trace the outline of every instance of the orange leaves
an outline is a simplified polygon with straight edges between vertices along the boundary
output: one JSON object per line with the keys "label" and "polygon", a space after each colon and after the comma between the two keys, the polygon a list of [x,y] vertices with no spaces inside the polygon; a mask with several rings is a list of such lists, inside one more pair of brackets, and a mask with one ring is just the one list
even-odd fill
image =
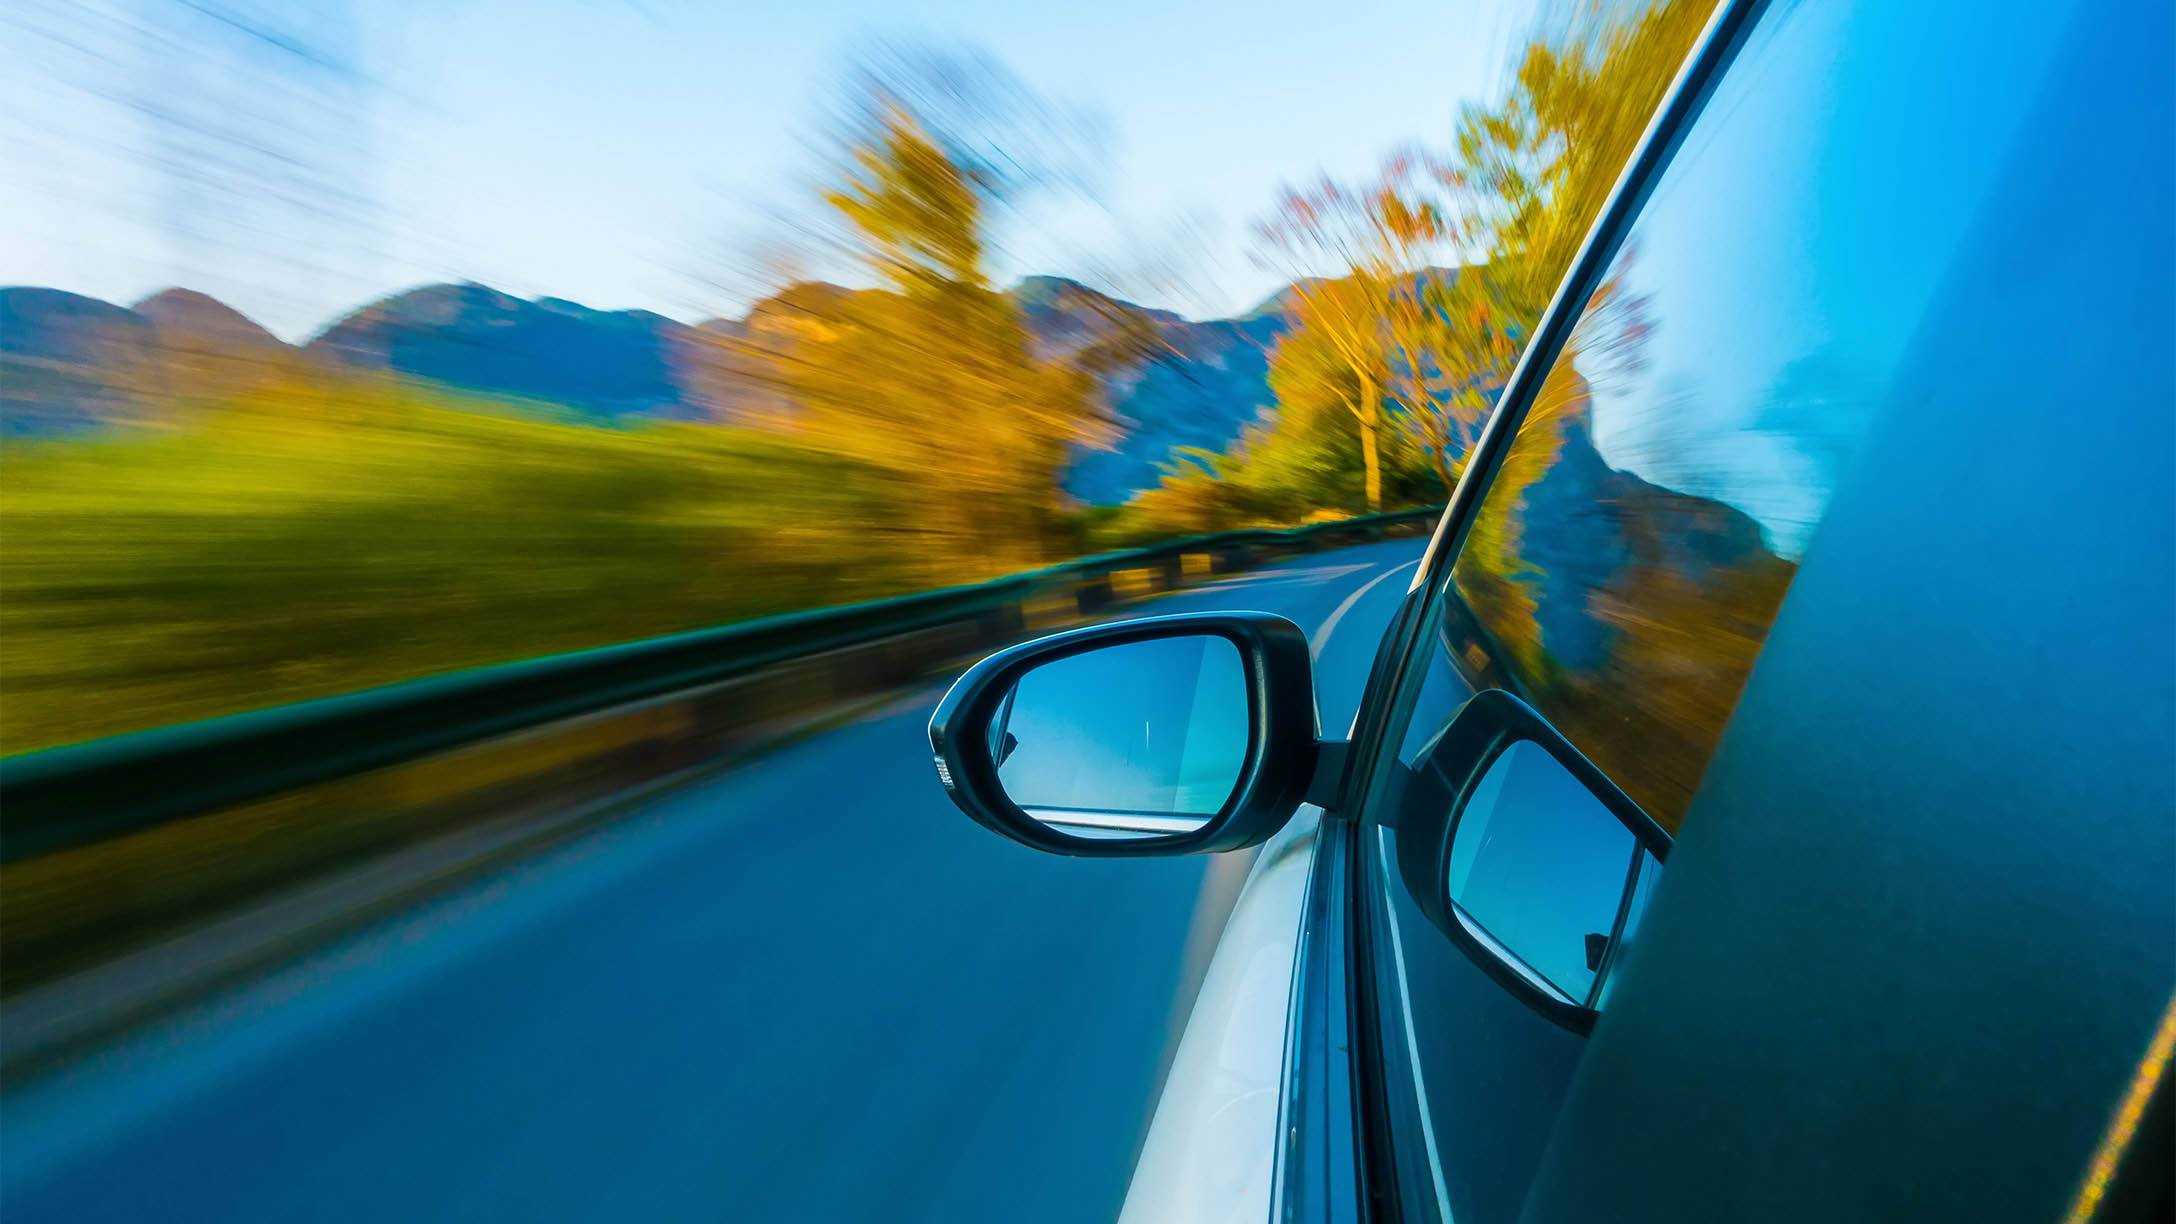
{"label": "orange leaves", "polygon": [[[805,441],[885,473],[901,531],[923,536],[930,565],[957,565],[947,558],[971,557],[994,573],[1040,562],[1057,508],[1058,473],[1072,446],[1090,440],[1101,419],[1083,357],[1043,358],[1033,352],[1016,303],[990,288],[985,264],[987,213],[1005,188],[985,161],[968,154],[958,134],[931,123],[914,101],[932,94],[874,82],[860,109],[868,120],[845,141],[824,200],[845,225],[845,253],[866,267],[883,288],[812,304],[817,323],[794,329],[778,369]],[[939,99],[959,103],[948,80],[937,82]]]}

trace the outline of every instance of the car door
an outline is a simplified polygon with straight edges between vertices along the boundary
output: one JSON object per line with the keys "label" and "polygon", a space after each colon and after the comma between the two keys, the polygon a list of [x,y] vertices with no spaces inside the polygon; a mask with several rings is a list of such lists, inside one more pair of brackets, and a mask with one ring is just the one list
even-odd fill
{"label": "car door", "polygon": [[[2007,1202],[2059,1215],[2136,1075],[2153,1084],[2152,1042],[2171,988],[2170,581],[2169,31],[2165,4],[1730,5],[1566,288],[1568,307],[1536,343],[1440,533],[1425,608],[1410,615],[1348,805],[1363,817],[1355,860],[1355,1013],[1375,1199],[1403,1219],[1994,1218]],[[1476,691],[1514,693],[1677,840],[1662,870],[1635,867],[1591,1037],[1548,1016],[1502,969],[1566,964],[1593,931],[1573,893],[1546,895],[1547,918],[1505,914],[1488,949],[1455,946],[1398,841],[1479,789],[1417,792],[1412,782]],[[1579,788],[1503,785],[1488,827],[1558,835]],[[2033,386],[2049,357],[2086,418],[2051,418]],[[2031,856],[2052,820],[2085,856]],[[2077,181],[2089,165],[2125,167],[2103,191]],[[2093,476],[2034,452],[2054,439]]]}
{"label": "car door", "polygon": [[[1292,624],[1258,614],[1160,618],[1063,634],[996,655],[962,677],[931,722],[939,778],[969,816],[1026,845],[1079,856],[1265,848],[1234,925],[1261,938],[1225,944],[1181,1049],[1128,1205],[1129,1218],[1435,1219],[1974,1218],[2150,1218],[2165,1178],[2176,920],[2176,802],[2165,761],[2176,732],[2176,447],[2171,164],[2169,12],[2126,2],[1904,5],[1727,3],[1650,131],[1501,400],[1381,649],[1349,743],[1314,726],[1305,644]],[[1090,655],[1138,686],[1180,686],[1131,769],[1156,784],[1153,803],[1095,773],[1096,803],[1010,793],[994,724],[1025,675]],[[1218,803],[1183,800],[1197,742],[1215,745]],[[1147,649],[1181,651],[1183,665],[1128,663]],[[1121,838],[1077,833],[1085,806]],[[1328,813],[1288,824],[1303,799]]]}

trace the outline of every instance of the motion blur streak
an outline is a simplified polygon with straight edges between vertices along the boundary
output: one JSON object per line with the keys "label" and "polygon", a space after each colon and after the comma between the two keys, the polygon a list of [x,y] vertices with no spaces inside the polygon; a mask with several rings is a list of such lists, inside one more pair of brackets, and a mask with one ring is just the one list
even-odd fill
{"label": "motion blur streak", "polygon": [[[1210,859],[1080,860],[1037,855],[962,821],[930,780],[924,732],[933,690],[724,776],[651,801],[623,822],[390,921],[166,1021],[15,1093],[6,1112],[0,1210],[10,1221],[690,1218],[1107,1221],[1115,1216],[1205,949],[1231,900]],[[1141,613],[1247,606],[1284,613],[1312,631],[1355,591],[1372,586],[1323,644],[1319,699],[1326,728],[1350,722],[1374,646],[1402,590],[1394,580],[1424,545],[1411,539],[1328,553],[1146,603]]]}
{"label": "motion blur streak", "polygon": [[[1712,4],[1537,0],[1530,40],[1489,74],[1475,48],[1528,0],[1353,18],[1332,6],[1174,14],[1150,37],[1094,8],[1035,12],[1071,83],[1075,64],[1125,64],[1098,102],[1134,106],[1132,140],[1183,148],[1205,207],[1245,220],[1265,278],[1228,292],[1187,258],[1120,251],[1145,279],[1067,253],[1113,151],[1098,121],[974,47],[839,42],[844,71],[816,68],[808,6],[386,5],[209,0],[32,0],[0,8],[0,220],[32,239],[1,247],[0,304],[0,753],[14,755],[498,663],[974,581],[1176,537],[1438,505],[1594,212]],[[631,814],[59,1065],[10,1064],[0,1208],[15,1219],[828,1218],[1106,1220],[1116,1213],[1172,1043],[1243,862],[1045,860],[962,822],[928,776],[924,695],[679,789],[615,794]],[[11,1003],[172,952],[174,944],[77,938],[109,910],[244,923],[287,852],[362,874],[394,839],[341,822],[380,820],[382,773],[13,866],[8,947],[0,988]],[[1325,730],[1349,726],[1376,641],[1421,544],[1409,540],[1262,571],[1146,605],[1285,611],[1314,637]],[[743,273],[707,266],[723,208],[696,187],[713,169],[753,191],[794,183]],[[1472,621],[1532,658],[1521,591],[1543,572],[1501,532]],[[456,754],[457,790],[533,762]],[[500,746],[571,769],[560,739]],[[1716,688],[1735,684],[1738,634],[1717,644]],[[686,286],[681,297],[635,288],[637,264]],[[1156,182],[1154,209],[1192,205]]]}

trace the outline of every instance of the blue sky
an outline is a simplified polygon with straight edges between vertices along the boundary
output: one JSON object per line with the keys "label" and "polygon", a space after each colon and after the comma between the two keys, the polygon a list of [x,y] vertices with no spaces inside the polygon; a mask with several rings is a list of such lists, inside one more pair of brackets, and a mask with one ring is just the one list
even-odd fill
{"label": "blue sky", "polygon": [[[1095,200],[1049,201],[1004,229],[999,272],[1069,274],[1194,314],[1236,311],[1267,295],[1280,278],[1248,259],[1247,231],[1282,182],[1359,173],[1400,142],[1445,140],[1459,102],[1493,95],[1532,12],[1532,0],[1362,0],[1309,4],[1101,0],[1071,6],[1008,0],[627,0],[350,0],[291,5],[249,0],[7,0],[0,8],[0,284],[44,284],[126,302],[172,283],[207,290],[294,339],[367,300],[419,282],[471,278],[526,296],[554,294],[603,308],[643,307],[690,320],[744,306],[753,254],[771,246],[813,163],[807,144],[847,57],[882,38],[979,48],[1057,100],[1097,116],[1110,150]],[[1141,265],[1179,262],[1181,282],[1138,276]]]}

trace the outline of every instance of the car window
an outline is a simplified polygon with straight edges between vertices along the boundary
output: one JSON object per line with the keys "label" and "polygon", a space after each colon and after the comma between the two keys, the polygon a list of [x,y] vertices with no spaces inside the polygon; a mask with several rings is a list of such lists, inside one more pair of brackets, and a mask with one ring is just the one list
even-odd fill
{"label": "car window", "polygon": [[[1544,379],[1435,602],[1432,649],[1411,662],[1418,695],[1400,738],[1409,763],[1472,690],[1505,687],[1532,705],[1665,828],[1677,832],[1804,557],[1820,548],[1820,523],[1877,424],[1875,410],[1959,258],[1972,222],[2001,197],[1998,173],[2071,6],[2011,4],[2003,17],[1830,2],[1769,8],[1681,141]],[[1378,979],[1404,1012],[1384,1019],[1385,1077],[1411,1081],[1388,1095],[1422,1102],[1433,1150],[1399,1155],[1434,1167],[1399,1178],[1419,1204],[1436,1197],[1455,1219],[1513,1219],[1580,1043],[1572,1039],[1518,1066],[1479,1067],[1472,1051],[1509,1048],[1511,1028],[1546,1020],[1494,1018],[1493,988],[1419,914],[1397,880],[1393,831],[1376,830],[1377,936],[1401,944]],[[1533,1149],[1514,1153],[1498,1133],[1481,1166],[1467,1142],[1477,1115],[1514,1117]]]}
{"label": "car window", "polygon": [[[1856,76],[1846,90],[1830,75],[1854,6],[1833,3],[1775,16],[1788,34],[1758,35],[1662,179],[1542,386],[1456,560],[1441,648],[1475,680],[1519,692],[1666,828],[1676,829],[1821,518],[1872,422],[1873,392],[1889,380],[1995,173],[1995,157],[2027,98],[2025,90],[1981,86],[1966,104],[1928,92],[1919,55],[1903,44],[1883,44],[1890,84]],[[1972,71],[2007,79],[2035,68],[2041,42],[2008,34],[1971,36]],[[2044,11],[2030,21],[2060,28]]]}

